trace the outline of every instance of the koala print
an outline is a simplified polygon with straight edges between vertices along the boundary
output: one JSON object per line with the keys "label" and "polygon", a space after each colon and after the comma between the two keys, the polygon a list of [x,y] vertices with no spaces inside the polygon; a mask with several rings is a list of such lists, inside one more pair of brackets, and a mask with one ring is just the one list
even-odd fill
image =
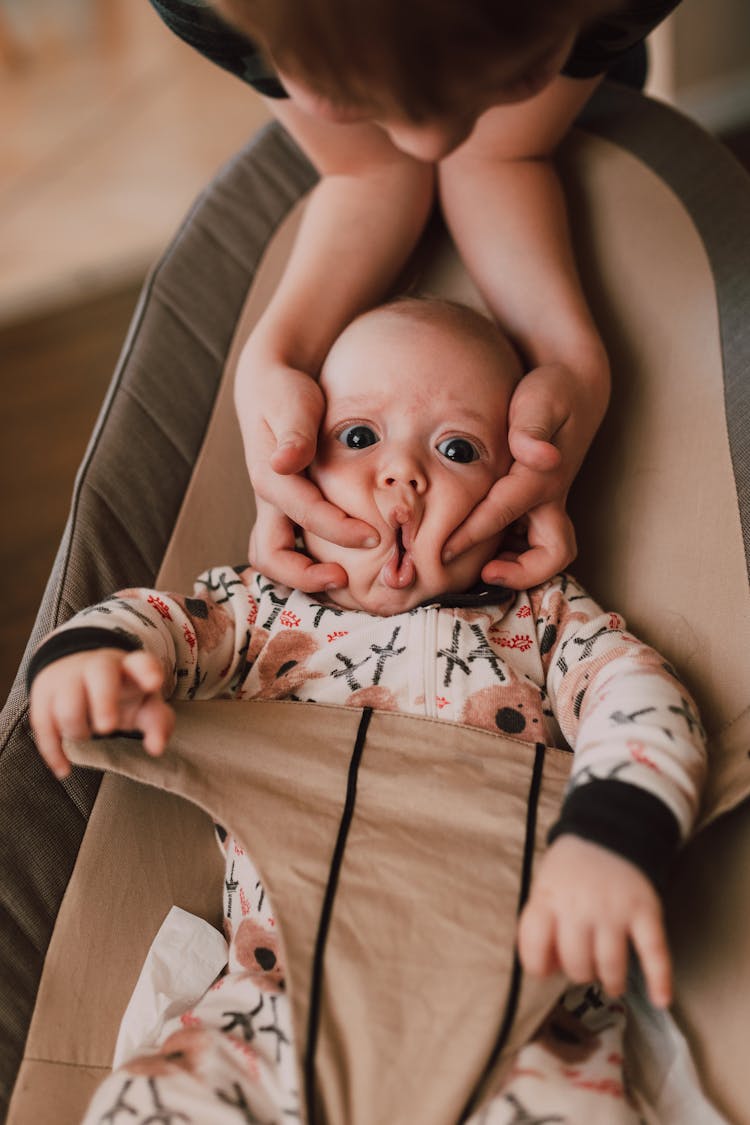
{"label": "koala print", "polygon": [[504,684],[496,684],[483,688],[469,696],[464,705],[460,721],[468,725],[498,732],[534,742],[551,742],[547,721],[549,712],[543,691],[529,680],[519,678]]}
{"label": "koala print", "polygon": [[249,972],[255,984],[263,991],[278,993],[284,991],[284,972],[281,960],[280,943],[276,933],[252,917],[247,917],[241,922],[235,933],[232,946],[232,954],[240,966]]}

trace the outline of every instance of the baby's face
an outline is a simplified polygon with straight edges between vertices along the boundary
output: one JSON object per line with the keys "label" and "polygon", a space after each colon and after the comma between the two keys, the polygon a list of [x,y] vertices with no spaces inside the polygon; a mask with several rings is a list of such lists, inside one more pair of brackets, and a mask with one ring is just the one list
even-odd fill
{"label": "baby's face", "polygon": [[496,554],[500,536],[480,544],[447,565],[441,561],[442,549],[451,533],[486,495],[493,482],[508,471],[511,459],[507,442],[507,411],[517,372],[500,349],[439,322],[426,322],[386,310],[372,313],[351,325],[334,345],[320,379],[328,401],[316,455],[308,473],[330,501],[377,528],[382,541],[372,549],[343,548],[306,532],[306,549],[320,561],[336,561],[346,569],[350,585],[329,595],[337,604],[382,615],[396,614],[446,592],[466,590],[478,580],[483,564]]}

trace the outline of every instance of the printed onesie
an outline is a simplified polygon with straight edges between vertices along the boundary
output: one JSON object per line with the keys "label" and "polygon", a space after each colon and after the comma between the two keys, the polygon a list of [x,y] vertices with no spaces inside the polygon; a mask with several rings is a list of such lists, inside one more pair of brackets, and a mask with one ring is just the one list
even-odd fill
{"label": "printed onesie", "polygon": [[[561,815],[550,837],[570,832],[610,848],[638,865],[659,886],[675,851],[693,825],[705,770],[704,737],[693,701],[657,652],[630,635],[620,615],[604,611],[566,574],[519,594],[493,589],[429,604],[386,618],[349,610],[274,583],[250,568],[215,567],[200,575],[191,597],[148,590],[125,590],[72,618],[44,643],[33,659],[30,676],[67,653],[104,646],[152,651],[164,666],[167,695],[179,699],[269,700],[282,698],[398,711],[444,719],[574,750],[574,764]],[[101,1085],[85,1123],[123,1119],[136,1123],[170,1112],[186,1122],[289,1121],[298,1118],[290,1016],[272,907],[250,859],[232,837],[223,839],[226,859],[224,910],[230,957],[227,972],[194,1008],[165,1027],[159,1050],[130,1062]],[[476,1121],[496,1125],[546,1113],[548,1121],[635,1122],[641,1119],[630,1104],[622,1067],[623,1008],[591,987],[570,989],[533,1042],[522,1050],[510,1077]]]}

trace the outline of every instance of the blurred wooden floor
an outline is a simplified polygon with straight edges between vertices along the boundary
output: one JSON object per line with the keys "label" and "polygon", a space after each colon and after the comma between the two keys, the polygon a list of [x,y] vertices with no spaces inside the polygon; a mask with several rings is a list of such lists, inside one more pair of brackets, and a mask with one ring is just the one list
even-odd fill
{"label": "blurred wooden floor", "polygon": [[168,242],[194,198],[225,160],[240,148],[268,118],[262,101],[245,85],[200,56],[168,32],[145,0],[3,0],[0,42],[0,354],[2,487],[0,498],[0,701],[4,701],[22,654],[66,519],[74,477],[119,353],[142,278]]}
{"label": "blurred wooden floor", "polygon": [[34,621],[67,516],[75,474],[89,438],[112,373],[140,288],[136,284],[24,323],[0,329],[0,366],[4,384],[8,371],[13,375],[3,393],[2,479],[6,485],[0,492],[0,525],[4,530],[0,548],[0,580],[2,584],[2,607],[0,613],[0,697],[6,698]]}

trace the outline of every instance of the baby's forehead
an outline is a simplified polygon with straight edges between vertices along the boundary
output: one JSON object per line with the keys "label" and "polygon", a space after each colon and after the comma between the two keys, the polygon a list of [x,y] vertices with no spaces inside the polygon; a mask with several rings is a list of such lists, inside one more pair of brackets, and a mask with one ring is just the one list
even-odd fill
{"label": "baby's forehead", "polygon": [[472,369],[485,369],[515,375],[516,359],[512,347],[497,329],[480,314],[468,309],[459,310],[454,306],[441,307],[438,302],[419,302],[415,300],[374,310],[361,316],[346,328],[334,344],[323,366],[323,379],[335,383],[342,373],[356,382],[358,373],[366,378],[378,363],[398,371],[402,380],[419,377],[420,365],[429,364],[436,375],[443,375],[451,365],[472,363]]}

